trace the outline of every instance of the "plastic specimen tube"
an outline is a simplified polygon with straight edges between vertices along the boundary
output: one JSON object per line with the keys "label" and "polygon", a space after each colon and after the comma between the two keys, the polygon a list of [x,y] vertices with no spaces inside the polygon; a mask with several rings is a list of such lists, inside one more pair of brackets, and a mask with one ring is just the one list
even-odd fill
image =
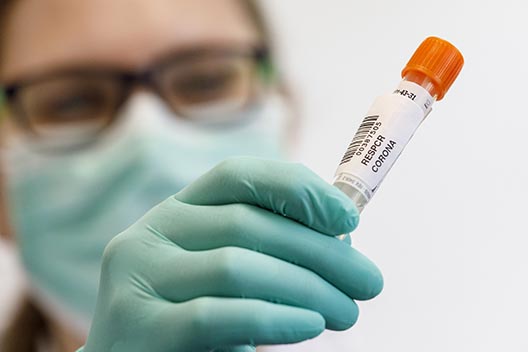
{"label": "plastic specimen tube", "polygon": [[435,101],[442,99],[458,75],[464,63],[463,56],[453,45],[446,41],[436,37],[429,37],[422,42],[401,73],[403,79],[397,89],[393,93],[377,98],[361,124],[347,150],[335,174],[334,185],[350,197],[361,211],[372,198],[383,180],[421,123],[430,112]]}

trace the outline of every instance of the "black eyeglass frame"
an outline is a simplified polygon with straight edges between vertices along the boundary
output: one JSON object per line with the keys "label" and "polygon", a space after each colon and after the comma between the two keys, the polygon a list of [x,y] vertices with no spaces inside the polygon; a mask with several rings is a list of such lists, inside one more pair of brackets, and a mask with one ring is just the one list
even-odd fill
{"label": "black eyeglass frame", "polygon": [[[233,48],[220,47],[216,48],[200,48],[187,50],[166,55],[146,68],[135,72],[111,67],[94,67],[70,68],[34,75],[3,87],[7,105],[12,113],[12,117],[21,128],[30,133],[39,135],[34,129],[21,103],[17,98],[21,90],[27,87],[44,81],[63,76],[87,76],[91,77],[102,76],[112,79],[120,83],[120,94],[111,118],[101,127],[100,132],[104,130],[115,122],[117,112],[129,98],[134,89],[139,86],[148,88],[168,102],[155,78],[168,67],[181,62],[190,62],[194,59],[208,57],[222,57],[235,56],[253,58],[266,86],[269,84],[273,75],[273,68],[269,51],[266,47],[239,47]],[[178,116],[185,118],[185,114],[175,108],[172,104],[168,104]],[[253,100],[249,98],[245,105],[251,104]]]}

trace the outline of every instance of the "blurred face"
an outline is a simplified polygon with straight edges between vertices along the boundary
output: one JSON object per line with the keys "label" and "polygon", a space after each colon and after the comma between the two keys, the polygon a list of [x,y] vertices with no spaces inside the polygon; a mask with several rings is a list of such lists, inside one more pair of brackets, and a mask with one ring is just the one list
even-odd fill
{"label": "blurred face", "polygon": [[[17,0],[3,26],[0,63],[0,84],[6,85],[57,76],[56,80],[45,80],[20,98],[32,124],[46,133],[73,121],[75,124],[88,122],[103,126],[125,97],[127,90],[105,76],[99,81],[78,82],[60,74],[69,70],[106,70],[110,68],[115,71],[137,73],[186,52],[206,52],[220,48],[254,48],[260,44],[261,38],[250,17],[238,0],[29,0]],[[230,60],[227,65],[220,59],[211,60],[206,57],[200,65],[189,63],[181,69],[164,68],[156,87],[168,91],[165,97],[167,101],[174,101],[175,109],[217,98],[228,94],[218,88],[228,79],[230,71],[224,68],[231,64],[237,72],[252,70],[240,63],[236,67]],[[208,84],[198,84],[184,73],[194,70],[209,79]],[[229,94],[238,97],[248,83],[236,82]],[[3,233],[7,233],[5,214],[0,214]],[[164,76],[172,79],[165,84]],[[0,205],[0,212],[8,207]]]}
{"label": "blurred face", "polygon": [[258,74],[264,60],[257,31],[241,1],[230,0],[214,1],[157,1],[145,3],[137,1],[85,2],[15,0],[16,6],[8,18],[0,73],[16,122],[37,139],[44,142],[71,137],[71,130],[98,132],[112,123],[116,112],[130,94],[130,89],[140,83],[152,89],[162,96],[175,113],[190,119],[199,119],[198,108],[211,105],[231,107],[226,113],[242,109],[259,92]]}

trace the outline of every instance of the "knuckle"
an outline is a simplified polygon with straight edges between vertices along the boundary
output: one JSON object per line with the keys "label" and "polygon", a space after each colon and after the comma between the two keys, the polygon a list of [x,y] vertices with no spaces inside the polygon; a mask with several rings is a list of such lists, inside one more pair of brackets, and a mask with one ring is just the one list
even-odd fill
{"label": "knuckle", "polygon": [[188,331],[193,331],[193,335],[198,337],[202,336],[206,336],[211,333],[211,323],[210,325],[211,318],[210,318],[212,309],[211,304],[208,299],[202,298],[189,303],[190,307],[189,311],[188,322],[190,330]]}
{"label": "knuckle", "polygon": [[125,231],[112,239],[107,245],[104,250],[102,264],[103,270],[114,269],[120,269],[124,264],[125,268],[128,264],[123,262],[127,261],[127,258],[133,255],[134,239]]}
{"label": "knuckle", "polygon": [[309,185],[314,175],[311,170],[302,164],[296,163],[291,165],[291,170],[289,170],[283,184],[283,187],[291,192],[295,192],[295,194],[303,193],[307,191]]}
{"label": "knuckle", "polygon": [[213,172],[219,177],[223,178],[228,179],[240,173],[244,169],[244,165],[247,164],[247,158],[243,157],[232,157],[222,161],[218,165],[213,168]]}
{"label": "knuckle", "polygon": [[217,252],[216,265],[216,275],[219,281],[224,283],[224,285],[232,289],[236,290],[240,288],[241,286],[242,275],[241,271],[241,253],[233,247],[225,247]]}
{"label": "knuckle", "polygon": [[300,177],[307,178],[307,177],[311,178],[315,175],[313,172],[313,171],[303,164],[299,163],[295,163],[293,164],[292,165],[293,171],[296,175]]}
{"label": "knuckle", "polygon": [[130,310],[130,303],[126,298],[125,300],[126,295],[124,295],[120,292],[119,288],[115,288],[115,292],[112,293],[108,299],[108,306],[114,321],[120,325],[130,320],[131,316],[136,312]]}
{"label": "knuckle", "polygon": [[186,208],[192,207],[191,205],[181,202],[174,196],[169,197],[149,210],[141,219],[136,222],[136,226],[141,226],[145,227],[148,224],[162,224],[166,222],[171,222],[175,219],[179,217],[182,211]]}
{"label": "knuckle", "polygon": [[103,255],[103,259],[107,261],[109,261],[118,256],[120,252],[120,248],[124,245],[123,244],[126,240],[123,235],[119,235],[115,237],[106,245]]}
{"label": "knuckle", "polygon": [[230,210],[226,215],[222,222],[222,229],[223,235],[232,240],[234,240],[245,234],[247,230],[247,225],[248,220],[251,216],[251,210],[249,205],[243,204],[233,204],[229,206]]}

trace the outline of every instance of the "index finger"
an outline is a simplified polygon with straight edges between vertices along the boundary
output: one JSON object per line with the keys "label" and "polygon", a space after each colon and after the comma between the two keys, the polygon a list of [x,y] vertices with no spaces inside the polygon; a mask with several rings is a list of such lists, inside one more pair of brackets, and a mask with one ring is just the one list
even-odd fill
{"label": "index finger", "polygon": [[198,205],[223,205],[235,203],[244,203],[259,206],[297,221],[319,232],[333,236],[353,231],[357,226],[359,219],[359,213],[354,203],[342,192],[326,182],[307,168],[299,164],[245,157],[239,157],[226,160],[201,177],[176,195],[176,199],[187,204]]}

